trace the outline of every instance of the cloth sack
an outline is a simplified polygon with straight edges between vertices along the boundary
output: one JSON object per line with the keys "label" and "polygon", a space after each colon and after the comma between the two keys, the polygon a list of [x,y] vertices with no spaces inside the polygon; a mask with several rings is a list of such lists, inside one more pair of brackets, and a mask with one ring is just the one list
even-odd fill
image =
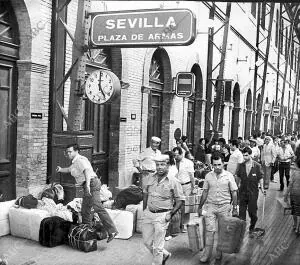
{"label": "cloth sack", "polygon": [[100,194],[100,198],[102,202],[108,201],[111,197],[112,199],[112,194],[110,190],[109,192],[108,186],[106,184],[102,184],[104,185],[101,185]]}
{"label": "cloth sack", "polygon": [[227,217],[223,216],[219,218],[218,219],[219,237],[218,241],[217,250],[221,251],[225,253],[238,253],[240,249],[243,239],[246,227],[246,221],[240,219],[236,217]]}
{"label": "cloth sack", "polygon": [[134,185],[132,185],[127,188],[119,192],[115,200],[115,205],[117,209],[122,209],[126,208],[127,205],[132,204],[139,204],[143,199],[143,192],[141,187],[138,187]]}
{"label": "cloth sack", "polygon": [[68,240],[69,244],[72,248],[80,250],[86,252],[96,251],[97,249],[97,237],[96,230],[90,227],[89,225],[85,224],[81,224],[77,226],[72,225],[70,229],[70,231],[68,235]]}

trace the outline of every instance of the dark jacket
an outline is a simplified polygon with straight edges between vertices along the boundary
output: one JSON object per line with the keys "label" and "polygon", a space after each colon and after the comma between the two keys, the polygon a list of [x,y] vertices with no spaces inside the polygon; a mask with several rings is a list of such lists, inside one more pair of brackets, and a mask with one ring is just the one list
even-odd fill
{"label": "dark jacket", "polygon": [[255,161],[253,161],[253,164],[248,176],[247,175],[246,170],[246,166],[245,162],[239,164],[237,170],[236,174],[239,179],[240,179],[241,183],[239,191],[242,195],[244,193],[249,194],[258,195],[258,184],[260,179],[263,178],[263,173],[261,165]]}

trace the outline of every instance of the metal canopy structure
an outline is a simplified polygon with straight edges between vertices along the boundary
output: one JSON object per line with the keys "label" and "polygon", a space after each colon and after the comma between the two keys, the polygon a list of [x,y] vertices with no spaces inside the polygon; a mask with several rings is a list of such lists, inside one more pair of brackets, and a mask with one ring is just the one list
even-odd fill
{"label": "metal canopy structure", "polygon": [[296,2],[294,3],[288,3],[284,4],[286,10],[288,14],[290,20],[293,20],[291,19],[295,18],[294,27],[295,33],[296,31],[296,37],[298,38],[299,44],[300,42],[300,4]]}

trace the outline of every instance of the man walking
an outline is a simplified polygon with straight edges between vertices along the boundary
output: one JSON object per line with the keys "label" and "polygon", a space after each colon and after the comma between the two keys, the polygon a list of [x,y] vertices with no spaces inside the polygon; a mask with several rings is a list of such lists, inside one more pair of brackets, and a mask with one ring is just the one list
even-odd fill
{"label": "man walking", "polygon": [[279,166],[280,186],[280,191],[283,191],[284,189],[284,175],[285,175],[287,187],[289,185],[290,173],[290,166],[291,162],[294,157],[294,153],[291,147],[286,139],[283,139],[281,142],[281,147],[278,154],[279,160]]}
{"label": "man walking", "polygon": [[261,166],[258,162],[254,161],[252,157],[252,151],[250,147],[245,147],[242,152],[243,153],[244,161],[243,163],[239,164],[237,171],[237,178],[239,190],[239,216],[241,219],[246,221],[246,212],[248,207],[248,212],[250,219],[249,235],[252,235],[257,221],[257,203],[259,190],[258,185],[259,183],[263,193],[266,194],[263,185],[263,172]]}
{"label": "man walking", "polygon": [[[206,230],[206,244],[203,256],[200,259],[201,262],[206,262],[210,259],[214,243],[214,233],[216,232],[216,228],[218,220],[221,216],[229,216],[231,211],[231,199],[232,197],[233,207],[232,215],[237,217],[237,191],[238,189],[233,175],[229,172],[223,169],[224,165],[224,158],[222,154],[217,152],[213,153],[211,158],[213,170],[206,175],[203,187],[203,191],[198,211],[199,215],[202,215],[202,207],[206,201],[205,209],[207,212],[205,216]],[[221,259],[223,253],[217,251],[216,259]]]}
{"label": "man walking", "polygon": [[109,243],[118,233],[118,232],[112,220],[104,207],[101,202],[100,195],[101,182],[94,171],[90,162],[87,158],[79,154],[79,147],[76,143],[67,146],[66,152],[68,157],[73,163],[68,167],[64,168],[57,166],[56,171],[63,173],[70,173],[75,179],[77,183],[83,185],[84,192],[81,209],[82,219],[82,223],[92,225],[93,214],[92,213],[92,207],[95,213],[97,213],[102,223],[108,234],[107,242]]}
{"label": "man walking", "polygon": [[161,155],[161,151],[159,150],[158,149],[161,142],[161,140],[159,137],[153,136],[150,143],[150,147],[146,148],[143,152],[141,152],[137,159],[133,160],[133,164],[138,170],[141,174],[140,185],[143,189],[146,186],[148,181],[154,173],[156,169],[155,163],[153,159],[156,157]]}
{"label": "man walking", "polygon": [[239,149],[239,144],[238,140],[235,139],[230,142],[230,147],[232,152],[229,159],[227,166],[227,170],[235,176],[237,167],[238,164],[243,162],[243,156],[240,150]]}
{"label": "man walking", "polygon": [[275,148],[272,142],[270,141],[272,140],[270,136],[266,136],[265,139],[265,143],[263,146],[263,147],[261,155],[261,160],[263,168],[264,174],[264,189],[268,189],[271,175],[272,166],[273,166],[277,156]]}
{"label": "man walking", "polygon": [[[195,181],[194,176],[194,163],[190,160],[186,158],[183,157],[182,149],[178,147],[174,147],[173,151],[175,155],[176,166],[178,170],[178,172],[177,177],[182,186],[184,196],[189,196],[194,194]],[[183,233],[187,232],[187,227],[185,226],[189,223],[190,217],[190,213],[185,213],[184,206],[185,205],[182,205],[181,210],[181,228]]]}
{"label": "man walking", "polygon": [[171,256],[171,253],[164,249],[166,231],[172,217],[181,207],[183,196],[182,188],[179,182],[175,177],[168,175],[169,169],[169,155],[162,155],[155,158],[156,168],[156,172],[148,183],[144,190],[143,207],[144,211],[143,216],[143,220],[142,233],[145,246],[149,249],[153,256],[152,265],[157,265],[166,264],[167,259]]}

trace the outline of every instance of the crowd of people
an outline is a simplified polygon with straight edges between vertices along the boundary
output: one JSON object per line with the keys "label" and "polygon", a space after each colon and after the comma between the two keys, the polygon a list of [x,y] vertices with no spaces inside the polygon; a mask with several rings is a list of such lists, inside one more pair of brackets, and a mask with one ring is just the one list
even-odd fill
{"label": "crowd of people", "polygon": [[[153,264],[165,264],[171,254],[164,247],[164,242],[172,237],[168,229],[174,215],[179,212],[181,217],[180,222],[181,232],[186,233],[191,214],[184,212],[185,196],[195,195],[195,188],[202,182],[203,191],[198,211],[200,216],[205,211],[206,246],[200,261],[205,263],[211,258],[218,217],[232,215],[246,221],[247,210],[250,218],[249,236],[253,235],[258,217],[257,212],[257,202],[260,190],[265,197],[271,181],[277,183],[274,174],[279,171],[278,191],[284,192],[285,201],[290,201],[294,218],[294,230],[298,232],[297,218],[300,214],[300,135],[287,135],[273,136],[267,133],[258,133],[250,136],[246,139],[239,137],[228,142],[223,138],[213,139],[213,135],[210,139],[200,138],[194,154],[188,146],[186,135],[177,140],[175,147],[162,153],[159,149],[161,139],[157,137],[152,137],[150,147],[143,151],[138,158],[134,161],[134,165],[139,171],[144,194],[145,224],[143,231],[144,243],[153,255]],[[217,252],[216,259],[220,259],[223,253]],[[204,174],[198,174],[199,170]],[[293,168],[291,175],[291,164]]]}

